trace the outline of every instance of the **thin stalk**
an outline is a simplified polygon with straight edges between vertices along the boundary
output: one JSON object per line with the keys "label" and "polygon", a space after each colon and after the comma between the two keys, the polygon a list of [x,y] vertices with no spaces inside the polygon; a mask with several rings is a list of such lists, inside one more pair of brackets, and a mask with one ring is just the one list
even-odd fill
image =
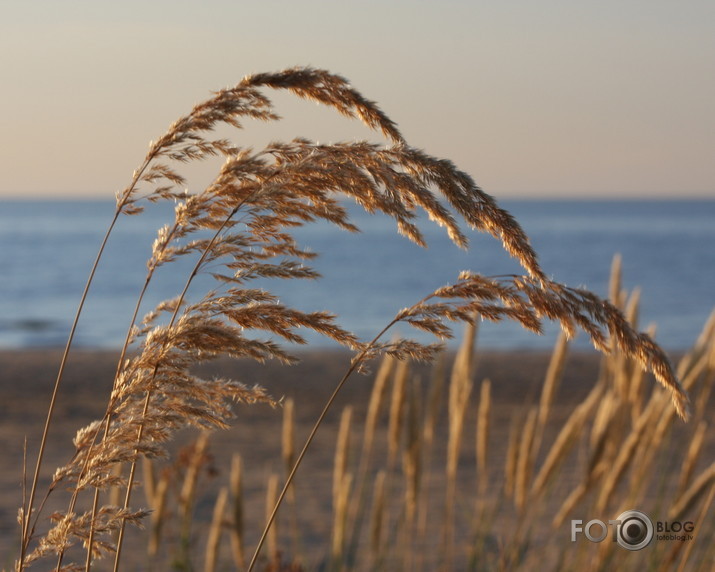
{"label": "thin stalk", "polygon": [[683,572],[690,557],[692,551],[696,543],[696,540],[699,533],[705,520],[705,518],[715,498],[715,482],[710,487],[708,496],[703,505],[700,512],[694,529],[695,531],[694,537],[687,545],[683,555],[677,572]]}
{"label": "thin stalk", "polygon": [[18,568],[20,572],[24,569],[24,563],[31,538],[34,532],[39,516],[39,510],[31,530],[30,529],[30,518],[35,499],[38,483],[51,423],[53,418],[59,391],[70,351],[79,320],[81,314],[97,269],[111,234],[126,201],[126,198],[116,209],[112,220],[105,234],[91,269],[72,324],[68,338],[61,360],[57,377],[54,385],[43,431],[28,502],[24,512],[22,536],[23,540]]}
{"label": "thin stalk", "polygon": [[[321,412],[303,446],[278,498],[260,538],[246,572],[251,572],[257,562],[258,557],[268,535],[269,530],[276,517],[277,513],[284,498],[306,453],[313,441],[328,412],[348,379],[355,371],[380,338],[397,323],[403,319],[405,310],[394,318],[367,344],[363,348],[353,361],[348,369],[336,386]],[[412,308],[416,307],[435,297],[434,292],[413,305]]]}
{"label": "thin stalk", "polygon": [[[94,527],[90,526],[89,536],[87,542],[87,553],[85,567],[86,572],[91,570],[92,548],[94,541]],[[111,416],[111,412],[113,408],[113,403],[110,403],[102,421],[105,425],[105,429],[103,439],[107,438],[109,432]],[[148,275],[136,306],[132,320],[132,325],[134,324],[144,295],[150,281],[150,275]],[[99,489],[95,488],[92,507],[92,514],[91,521],[93,522],[96,516],[98,508],[99,493]],[[120,366],[124,360],[128,346],[129,336],[127,336],[118,363],[118,370],[115,376],[115,384]],[[91,448],[96,444],[93,442],[86,456],[86,462],[80,477],[85,474],[91,455]],[[78,489],[76,487],[71,500],[69,512],[73,511],[78,495]],[[58,568],[61,561],[61,555],[58,564]]]}
{"label": "thin stalk", "polygon": [[[141,177],[160,149],[155,147],[148,153],[139,169],[134,173],[131,184],[126,188],[118,202],[112,219],[103,238],[92,266],[75,315],[65,347],[52,393],[39,450],[28,502],[24,512],[24,521],[22,525],[22,539],[20,559],[18,565],[18,571],[22,572],[30,541],[34,533],[41,511],[38,510],[31,531],[30,527],[30,519],[35,499],[41,469],[50,428],[62,379],[79,320],[98,266],[110,236],[123,209],[127,203]],[[48,491],[45,500],[49,495],[51,491]]]}
{"label": "thin stalk", "polygon": [[[156,264],[152,264],[147,273],[143,287],[138,297],[117,365],[117,369],[115,373],[114,386],[116,383],[130,343],[131,331],[137,320],[142,303],[157,266]],[[102,421],[105,425],[103,440],[108,437],[111,421],[111,417],[115,402],[115,399],[110,399],[105,415]],[[85,568],[86,572],[89,572],[91,568],[91,560],[92,548],[94,541],[94,527],[90,526],[89,536],[87,542],[87,554]],[[97,515],[99,495],[99,489],[95,487],[92,509],[92,514],[91,521],[93,522]],[[164,249],[169,244],[178,228],[178,222],[175,222],[165,242]],[[93,441],[87,454],[85,463],[81,475],[85,474],[91,455],[91,449],[95,445],[95,441]],[[79,490],[76,488],[73,494],[70,505],[69,512],[73,512]]]}
{"label": "thin stalk", "polygon": [[355,497],[352,510],[353,516],[351,539],[347,551],[348,559],[352,560],[361,534],[362,524],[367,508],[365,504],[365,498],[368,492],[368,483],[367,474],[371,459],[375,428],[377,424],[381,404],[389,378],[393,372],[393,360],[388,355],[382,362],[375,379],[372,391],[365,424],[365,431],[359,467],[356,474]]}
{"label": "thin stalk", "polygon": [[365,346],[353,361],[348,369],[336,386],[323,408],[303,446],[289,474],[276,502],[257,545],[246,572],[251,572],[253,569],[283,500],[306,453],[313,441],[318,430],[340,391],[348,379],[356,370],[369,351],[373,346],[399,319],[395,318],[370,342]]}
{"label": "thin stalk", "polygon": [[[175,322],[182,304],[190,286],[216,241],[240,208],[256,193],[252,193],[249,197],[245,198],[236,205],[225,219],[203,251],[201,256],[192,270],[179,297],[168,326],[170,329]],[[145,426],[143,421],[146,417],[153,394],[153,382],[158,372],[159,364],[156,365],[152,373],[152,381],[147,392],[142,413],[142,422],[139,427],[136,440],[137,446],[143,437]],[[124,504],[124,509],[128,509],[132,491],[137,462],[135,457],[131,464]],[[117,572],[124,538],[126,521],[122,520],[116,548],[114,567],[114,572]],[[135,449],[135,456],[139,453]]]}
{"label": "thin stalk", "polygon": [[[27,436],[25,436],[23,446],[23,461],[22,484],[22,502],[23,512],[27,504]],[[22,520],[22,524],[24,527],[25,520],[29,518],[29,516],[23,513]],[[24,544],[24,536],[21,540],[21,551]]]}

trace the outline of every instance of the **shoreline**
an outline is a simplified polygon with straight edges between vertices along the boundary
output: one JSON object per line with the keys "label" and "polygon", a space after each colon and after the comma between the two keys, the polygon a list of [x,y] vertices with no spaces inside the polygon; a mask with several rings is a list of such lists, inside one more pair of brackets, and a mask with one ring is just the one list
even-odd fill
{"label": "shoreline", "polygon": [[[310,389],[318,391],[333,379],[338,380],[348,367],[353,353],[344,349],[318,348],[293,352],[300,361],[293,365],[285,365],[272,360],[262,364],[249,359],[218,358],[199,366],[197,370],[204,375],[233,377],[246,383],[258,383],[279,394],[283,392],[292,397],[301,394],[293,386],[296,380],[309,385]],[[33,400],[42,398],[35,392],[46,390],[48,402],[55,381],[63,349],[0,349],[0,397],[20,397],[33,390]],[[521,390],[538,388],[545,375],[552,351],[539,349],[501,350],[480,349],[477,345],[475,381],[479,383],[484,376],[493,380],[496,389],[506,380]],[[119,355],[119,350],[99,349],[76,349],[69,355],[62,386],[68,391],[91,392],[93,400],[102,400],[102,389],[108,395]],[[584,379],[595,381],[600,361],[600,354],[594,350],[569,349],[562,387],[581,383]],[[421,374],[429,373],[430,364],[413,364],[413,369]],[[561,398],[581,398],[581,392],[562,391]],[[455,354],[452,350],[445,352],[448,360]],[[377,364],[373,363],[369,368],[374,374]],[[6,400],[0,398],[0,413]],[[502,397],[508,398],[513,392],[504,392]],[[676,359],[682,352],[673,353]]]}

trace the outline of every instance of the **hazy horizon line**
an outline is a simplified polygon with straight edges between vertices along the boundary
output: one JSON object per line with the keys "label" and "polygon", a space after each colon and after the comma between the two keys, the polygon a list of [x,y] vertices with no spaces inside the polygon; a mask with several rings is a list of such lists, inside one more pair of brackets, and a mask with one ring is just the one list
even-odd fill
{"label": "hazy horizon line", "polygon": [[[715,201],[715,190],[711,194],[691,193],[666,194],[654,193],[612,194],[602,192],[598,193],[594,192],[577,194],[548,193],[508,193],[500,194],[484,190],[497,200],[518,201],[605,201],[613,202],[632,201]],[[11,194],[0,194],[0,202],[70,202],[74,201],[93,202],[114,202],[114,195],[84,194],[54,194],[34,193],[29,195]]]}

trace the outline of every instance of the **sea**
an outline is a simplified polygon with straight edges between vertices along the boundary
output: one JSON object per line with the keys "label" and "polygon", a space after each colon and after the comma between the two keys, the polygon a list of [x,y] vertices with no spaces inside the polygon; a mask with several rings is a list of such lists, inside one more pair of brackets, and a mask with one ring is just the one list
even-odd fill
{"label": "sea", "polygon": [[[599,295],[607,295],[610,269],[615,255],[622,257],[623,288],[640,291],[639,325],[644,329],[656,324],[656,339],[668,350],[683,350],[692,345],[715,306],[715,200],[553,200],[503,200],[499,204],[513,214],[530,237],[545,273],[568,286],[585,287]],[[415,303],[436,288],[453,281],[462,269],[493,276],[521,271],[493,237],[471,232],[469,251],[453,246],[442,229],[424,219],[422,226],[429,248],[418,248],[396,232],[394,222],[384,216],[368,214],[351,205],[350,212],[361,233],[353,234],[319,223],[297,231],[299,242],[319,254],[313,265],[322,274],[322,279],[262,282],[256,285],[277,294],[282,302],[306,311],[325,310],[338,314],[342,326],[369,340],[402,308]],[[115,208],[112,202],[98,200],[0,200],[0,349],[51,348],[64,346],[92,263]],[[158,227],[171,222],[173,205],[159,205],[138,216],[120,218],[100,264],[77,329],[74,346],[86,348],[116,348],[122,345],[136,300],[146,275],[146,262]],[[505,350],[542,350],[552,347],[559,327],[547,323],[544,335],[529,334],[514,324],[482,323],[479,330],[479,344],[486,348]],[[143,310],[148,311],[159,301],[177,296],[192,265],[190,260],[166,266],[152,284]],[[195,300],[217,284],[207,275],[193,285],[189,297]],[[332,343],[316,335],[307,339],[315,347],[330,347]],[[573,343],[578,347],[588,347],[588,338],[582,333]],[[403,327],[388,336],[406,336],[412,333]]]}

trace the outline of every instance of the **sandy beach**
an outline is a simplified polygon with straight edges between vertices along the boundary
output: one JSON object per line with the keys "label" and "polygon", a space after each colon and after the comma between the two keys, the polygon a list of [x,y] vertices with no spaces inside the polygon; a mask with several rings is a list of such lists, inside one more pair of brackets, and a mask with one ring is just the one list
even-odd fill
{"label": "sandy beach", "polygon": [[[0,351],[0,558],[0,566],[11,566],[17,540],[16,512],[21,500],[23,444],[26,438],[31,471],[60,357],[59,350]],[[240,453],[245,465],[246,522],[262,522],[266,482],[271,473],[282,474],[280,449],[282,411],[266,406],[239,405],[233,429],[215,433],[210,440],[213,478],[206,477],[206,497],[197,501],[198,520],[209,520],[213,501],[212,491],[227,482],[230,459],[234,452]],[[240,361],[220,360],[204,366],[204,373],[235,378],[246,383],[264,385],[274,397],[294,398],[296,414],[296,442],[304,439],[328,396],[348,365],[350,355],[340,351],[316,351],[301,354],[301,363],[291,367]],[[490,439],[490,453],[496,473],[503,469],[509,430],[514,419],[524,415],[529,404],[537,403],[550,356],[542,352],[506,352],[487,351],[478,353],[475,386],[471,399],[476,402],[481,379],[492,379],[492,404]],[[118,354],[111,351],[77,351],[69,362],[50,435],[44,474],[50,473],[72,454],[71,439],[78,428],[102,415]],[[315,526],[305,528],[304,543],[327,547],[330,539],[331,481],[336,436],[341,410],[347,404],[353,405],[355,418],[364,419],[374,375],[351,378],[322,428],[298,476],[297,494],[309,500],[301,511],[301,522],[310,520]],[[587,394],[597,379],[600,356],[590,352],[570,353],[552,410],[553,428],[547,428],[546,439],[553,439],[555,429]],[[473,428],[465,439],[463,460],[467,481],[474,475]],[[430,379],[430,368],[415,366],[414,373],[425,387]],[[715,442],[711,431],[704,447],[704,456],[712,460]],[[247,545],[252,546],[258,533],[248,524]],[[184,434],[171,447],[172,451],[196,435]],[[475,413],[469,413],[466,427],[473,427]],[[359,448],[359,434],[354,431],[355,450]],[[438,433],[435,448],[443,447]],[[134,538],[138,545],[146,541]]]}

